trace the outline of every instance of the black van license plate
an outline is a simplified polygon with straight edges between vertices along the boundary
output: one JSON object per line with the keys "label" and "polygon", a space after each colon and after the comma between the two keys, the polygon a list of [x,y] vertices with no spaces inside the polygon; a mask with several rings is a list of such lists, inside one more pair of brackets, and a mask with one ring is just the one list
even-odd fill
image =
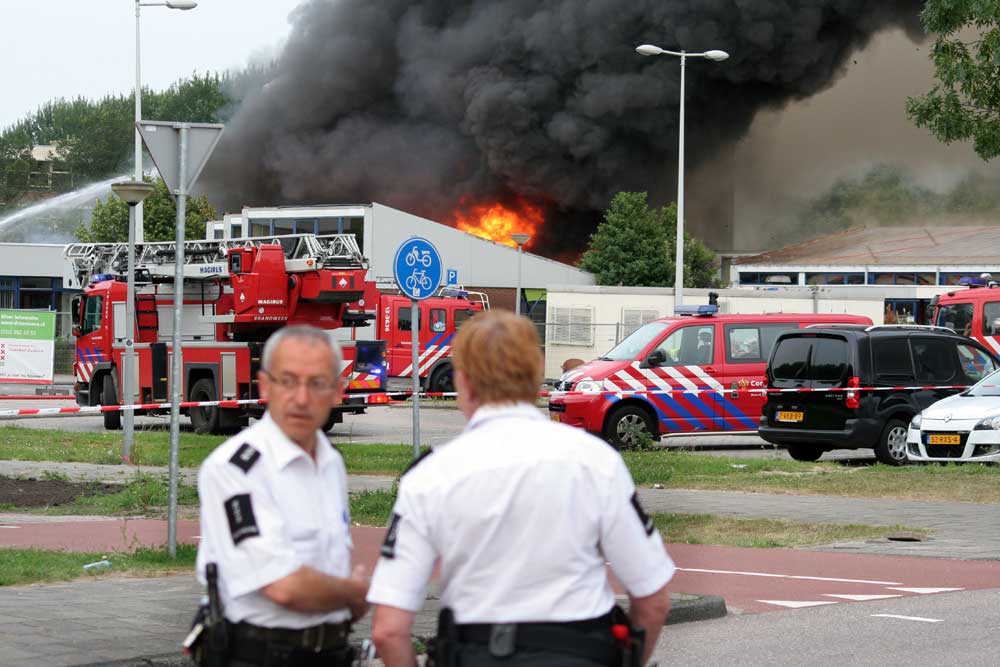
{"label": "black van license plate", "polygon": [[804,412],[800,411],[778,411],[776,415],[777,421],[784,422],[802,422],[804,418]]}

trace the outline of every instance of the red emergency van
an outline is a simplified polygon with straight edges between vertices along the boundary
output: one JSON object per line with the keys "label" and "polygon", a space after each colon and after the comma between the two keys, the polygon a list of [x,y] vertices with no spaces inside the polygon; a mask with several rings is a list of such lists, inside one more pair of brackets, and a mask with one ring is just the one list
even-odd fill
{"label": "red emergency van", "polygon": [[836,314],[771,314],[757,315],[719,314],[717,305],[678,307],[676,316],[659,319],[640,327],[602,357],[566,372],[557,384],[548,406],[551,419],[591,431],[618,448],[632,447],[643,437],[643,431],[657,437],[666,434],[756,431],[767,395],[749,390],[766,387],[765,368],[773,344],[780,331],[820,324],[873,324],[868,317]]}

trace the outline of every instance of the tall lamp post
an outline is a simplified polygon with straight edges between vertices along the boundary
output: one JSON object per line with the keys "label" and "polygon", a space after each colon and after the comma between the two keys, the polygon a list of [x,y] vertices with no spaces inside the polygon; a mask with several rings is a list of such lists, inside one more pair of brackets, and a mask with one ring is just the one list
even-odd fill
{"label": "tall lamp post", "polygon": [[517,245],[518,252],[516,300],[516,314],[520,315],[521,311],[522,275],[522,247],[530,240],[531,236],[525,233],[513,233],[510,237]]}
{"label": "tall lamp post", "polygon": [[677,203],[676,242],[674,299],[675,307],[683,303],[684,209],[684,150],[685,128],[685,67],[687,58],[704,58],[717,62],[726,60],[730,56],[725,51],[717,50],[711,50],[699,53],[677,52],[663,49],[653,45],[645,44],[635,48],[639,54],[645,56],[670,55],[679,57],[681,66],[680,90],[679,138],[678,161],[678,184]]}
{"label": "tall lamp post", "polygon": [[[135,118],[136,128],[141,119],[141,76],[140,53],[140,8],[144,6],[165,6],[171,9],[184,10],[194,9],[198,3],[190,0],[166,0],[162,2],[143,2],[139,0],[135,0],[135,75],[136,79],[134,96],[135,100]],[[134,139],[134,157],[135,165],[134,178],[137,183],[143,180],[142,141],[137,128]],[[144,243],[143,208],[141,202],[137,206],[135,220],[137,242]]]}
{"label": "tall lamp post", "polygon": [[[125,348],[122,367],[122,405],[134,405],[136,390],[135,383],[136,371],[134,351],[135,315],[135,249],[137,225],[137,208],[141,203],[154,189],[152,185],[141,180],[114,183],[111,187],[114,193],[129,206],[128,248],[127,261],[127,283]],[[123,422],[123,444],[122,461],[127,464],[130,460],[134,437],[134,410],[126,410],[122,416]]]}

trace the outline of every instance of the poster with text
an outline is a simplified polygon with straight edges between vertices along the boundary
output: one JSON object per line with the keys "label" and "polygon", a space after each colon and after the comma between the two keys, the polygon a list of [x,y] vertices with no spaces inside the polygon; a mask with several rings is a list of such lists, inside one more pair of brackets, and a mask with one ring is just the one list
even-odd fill
{"label": "poster with text", "polygon": [[49,311],[10,310],[0,309],[0,382],[32,384],[51,384],[53,380],[55,321],[56,312]]}

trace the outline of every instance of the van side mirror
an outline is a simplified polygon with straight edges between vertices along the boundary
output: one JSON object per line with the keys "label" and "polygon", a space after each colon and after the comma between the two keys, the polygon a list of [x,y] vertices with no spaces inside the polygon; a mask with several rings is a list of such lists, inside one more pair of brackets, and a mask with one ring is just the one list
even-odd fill
{"label": "van side mirror", "polygon": [[71,332],[74,338],[78,338],[81,336],[81,332],[79,327],[77,326],[73,326]]}
{"label": "van side mirror", "polygon": [[648,355],[641,367],[646,368],[657,367],[663,365],[667,360],[666,352],[662,349],[657,349]]}

